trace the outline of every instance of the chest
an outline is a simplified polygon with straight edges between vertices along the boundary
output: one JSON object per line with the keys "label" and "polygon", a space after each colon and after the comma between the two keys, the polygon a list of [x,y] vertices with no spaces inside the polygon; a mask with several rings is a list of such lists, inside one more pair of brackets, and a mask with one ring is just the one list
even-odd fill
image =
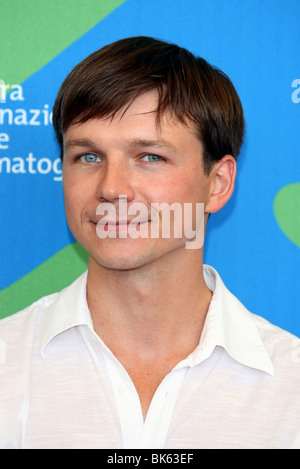
{"label": "chest", "polygon": [[118,362],[110,357],[96,359],[83,354],[72,361],[68,359],[51,359],[33,364],[28,380],[8,397],[10,405],[0,406],[0,414],[8,416],[0,421],[0,447],[33,448],[288,448],[293,445],[300,428],[300,412],[297,395],[287,400],[278,383],[274,383],[265,373],[257,373],[234,362],[218,349],[211,357],[195,367],[187,367],[154,378],[139,367],[132,378]]}

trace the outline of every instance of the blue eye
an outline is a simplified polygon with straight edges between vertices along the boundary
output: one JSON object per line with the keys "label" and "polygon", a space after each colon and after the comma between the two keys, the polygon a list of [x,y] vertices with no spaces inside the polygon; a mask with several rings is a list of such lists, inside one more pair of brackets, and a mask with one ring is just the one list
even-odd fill
{"label": "blue eye", "polygon": [[148,159],[148,162],[158,162],[162,160],[163,160],[163,158],[157,155],[153,154],[147,154],[143,156],[142,159]]}
{"label": "blue eye", "polygon": [[87,163],[96,163],[97,161],[101,161],[99,157],[93,153],[87,153],[79,157],[80,161]]}

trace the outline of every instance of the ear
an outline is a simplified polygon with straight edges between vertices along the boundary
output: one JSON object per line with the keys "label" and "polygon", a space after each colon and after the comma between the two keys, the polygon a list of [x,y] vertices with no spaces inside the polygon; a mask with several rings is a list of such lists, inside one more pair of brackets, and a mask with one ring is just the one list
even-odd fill
{"label": "ear", "polygon": [[205,212],[209,213],[213,213],[219,211],[228,201],[233,193],[235,181],[236,173],[236,162],[232,155],[226,155],[216,163],[211,171],[210,178],[210,194],[209,199],[205,207]]}

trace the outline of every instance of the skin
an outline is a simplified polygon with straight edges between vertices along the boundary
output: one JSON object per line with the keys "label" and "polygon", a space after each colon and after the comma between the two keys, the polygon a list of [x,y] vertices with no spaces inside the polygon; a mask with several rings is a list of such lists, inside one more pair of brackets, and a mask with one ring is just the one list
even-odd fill
{"label": "skin", "polygon": [[[153,202],[183,203],[204,203],[205,210],[204,219],[205,224],[209,214],[222,208],[229,199],[233,191],[236,172],[236,165],[233,157],[227,154],[214,166],[209,175],[204,174],[202,162],[202,145],[191,126],[184,126],[165,113],[159,129],[156,124],[157,92],[153,91],[142,95],[133,102],[124,115],[122,111],[112,119],[92,119],[82,124],[69,126],[64,136],[63,185],[67,220],[74,236],[90,254],[87,285],[87,299],[95,330],[125,368],[133,382],[138,393],[144,418],[157,388],[163,379],[177,363],[188,356],[198,345],[212,294],[204,282],[203,273],[203,249],[185,249],[185,238],[176,238],[171,234],[170,238],[121,238],[120,230],[128,230],[127,226],[115,226],[117,238],[100,239],[96,232],[96,225],[100,218],[95,212],[99,204],[109,203],[115,205],[118,216],[119,196],[127,197],[128,206],[138,202],[150,207]],[[152,220],[147,217],[143,228],[150,231]]]}

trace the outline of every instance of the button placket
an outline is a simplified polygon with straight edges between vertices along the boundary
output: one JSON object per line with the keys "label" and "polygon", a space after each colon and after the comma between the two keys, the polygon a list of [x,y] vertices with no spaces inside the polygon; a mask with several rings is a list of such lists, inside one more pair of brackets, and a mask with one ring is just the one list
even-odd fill
{"label": "button placket", "polygon": [[174,370],[166,376],[156,391],[149,408],[147,416],[144,424],[142,430],[139,443],[139,448],[144,449],[160,449],[164,448],[170,423],[172,417],[175,404],[179,390],[185,376],[187,368],[182,368],[177,370]]}

